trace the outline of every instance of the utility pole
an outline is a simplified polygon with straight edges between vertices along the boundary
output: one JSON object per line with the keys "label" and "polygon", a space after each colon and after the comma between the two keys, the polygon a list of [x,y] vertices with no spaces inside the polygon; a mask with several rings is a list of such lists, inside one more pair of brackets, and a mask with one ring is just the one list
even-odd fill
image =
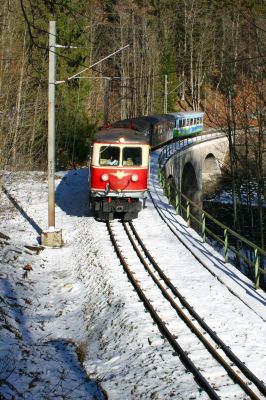
{"label": "utility pole", "polygon": [[164,81],[164,112],[166,115],[168,108],[168,78],[166,74],[164,77],[165,78]]}
{"label": "utility pole", "polygon": [[55,21],[50,21],[49,42],[49,62],[48,103],[48,227],[55,227],[55,210],[54,206],[55,202],[54,185],[55,158],[55,87],[56,83],[55,78],[56,52],[56,32]]}
{"label": "utility pole", "polygon": [[62,230],[58,229],[55,229],[55,186],[54,182],[55,168],[55,97],[56,75],[56,28],[55,21],[50,21],[49,28],[49,65],[48,88],[48,230],[42,232],[42,243],[48,247],[59,247],[63,245],[62,234]]}
{"label": "utility pole", "polygon": [[[122,47],[86,68],[70,77],[66,80],[60,81],[56,81],[56,48],[78,48],[73,46],[65,46],[56,44],[56,25],[55,21],[50,21],[49,26],[49,65],[48,88],[48,230],[42,232],[41,238],[43,246],[52,247],[61,247],[63,244],[62,233],[62,229],[55,229],[55,186],[54,182],[55,168],[55,90],[56,84],[64,83],[73,79],[81,79],[80,75],[84,72],[103,61],[109,58],[128,47],[128,45]],[[105,118],[107,124],[108,122],[108,90],[110,77],[105,80]]]}
{"label": "utility pole", "polygon": [[108,126],[109,114],[109,86],[110,78],[106,77],[104,79],[104,126],[106,127]]}

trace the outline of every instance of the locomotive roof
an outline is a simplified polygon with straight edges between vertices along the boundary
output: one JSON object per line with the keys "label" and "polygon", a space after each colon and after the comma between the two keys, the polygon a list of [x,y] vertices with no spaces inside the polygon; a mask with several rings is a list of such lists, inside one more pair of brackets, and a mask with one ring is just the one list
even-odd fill
{"label": "locomotive roof", "polygon": [[[94,142],[105,143],[105,142],[110,143],[120,143],[118,144],[127,143],[131,143],[135,144],[139,143],[144,144],[149,144],[149,138],[146,136],[142,135],[139,131],[131,129],[123,128],[109,128],[107,129],[103,129],[99,131],[95,134],[94,141]],[[122,140],[121,142],[121,138],[123,138]]]}

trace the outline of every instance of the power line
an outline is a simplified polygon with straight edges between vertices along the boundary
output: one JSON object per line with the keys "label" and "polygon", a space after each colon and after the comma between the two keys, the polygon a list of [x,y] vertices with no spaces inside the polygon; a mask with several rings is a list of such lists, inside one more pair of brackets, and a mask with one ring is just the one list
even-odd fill
{"label": "power line", "polygon": [[[239,63],[247,61],[252,61],[261,59],[265,59],[266,62],[266,55],[258,55],[260,56],[250,57],[245,57],[237,59],[232,59],[228,61],[217,63],[215,63],[216,68],[218,66],[222,67],[231,64]],[[105,75],[114,80],[122,80],[120,79],[129,80],[137,80],[146,78],[163,77],[165,76],[165,73],[160,73],[156,74],[152,74],[140,76],[141,75],[131,76],[111,76],[107,74],[105,74]],[[191,67],[187,67],[183,68],[181,66],[179,70],[176,69],[174,70],[167,71],[167,75],[176,74],[185,71],[189,71],[193,70],[194,71],[198,69],[197,67],[191,69]],[[56,53],[57,56],[68,60],[73,62],[75,60],[65,55]],[[203,71],[212,66],[213,66],[213,62],[211,63],[202,65],[202,67],[201,67]],[[85,67],[84,71],[93,67],[86,65],[88,64],[80,63],[79,61],[78,66],[83,67]],[[95,70],[98,72],[102,74],[104,73],[100,71]],[[48,50],[48,48],[44,47],[41,48]],[[96,62],[95,65],[97,64]]]}

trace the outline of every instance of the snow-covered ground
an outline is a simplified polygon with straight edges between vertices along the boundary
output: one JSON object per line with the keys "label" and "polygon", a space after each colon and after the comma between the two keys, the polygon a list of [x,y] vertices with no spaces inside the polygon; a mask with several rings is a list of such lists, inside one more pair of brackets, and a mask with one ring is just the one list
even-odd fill
{"label": "snow-covered ground", "polygon": [[[104,399],[106,395],[110,399],[208,399],[207,394],[202,391],[163,338],[137,297],[119,263],[109,240],[105,224],[94,220],[87,207],[87,169],[81,169],[58,174],[56,180],[56,226],[63,229],[64,246],[59,249],[39,248],[40,232],[47,228],[47,182],[45,173],[4,173],[4,186],[7,193],[1,193],[0,220],[0,233],[7,235],[9,239],[0,238],[1,295],[0,372],[0,399]],[[266,294],[260,290],[255,291],[251,282],[229,265],[224,265],[219,255],[205,244],[177,217],[160,190],[157,180],[155,153],[150,178],[150,190],[155,200],[181,236],[193,249],[195,257],[173,235],[158,215],[150,201],[134,223],[140,235],[156,259],[184,296],[248,367],[263,380],[266,372]],[[217,393],[224,399],[237,398],[225,388]],[[205,268],[194,257],[204,258]]]}

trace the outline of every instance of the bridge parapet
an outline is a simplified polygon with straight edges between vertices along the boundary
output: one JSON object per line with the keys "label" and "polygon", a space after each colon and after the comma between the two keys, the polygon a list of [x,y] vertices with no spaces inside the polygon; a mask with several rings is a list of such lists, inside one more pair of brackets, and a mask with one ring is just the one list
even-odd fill
{"label": "bridge parapet", "polygon": [[[159,158],[159,178],[165,194],[171,203],[176,208],[176,213],[186,220],[187,224],[200,233],[204,242],[209,240],[214,241],[224,254],[224,262],[236,262],[238,269],[242,266],[244,271],[247,267],[253,269],[253,277],[255,288],[258,289],[262,285],[265,291],[266,277],[265,263],[266,257],[266,251],[252,243],[213,217],[202,209],[202,186],[205,190],[206,181],[212,180],[220,174],[229,146],[228,139],[225,134],[215,134],[215,137],[205,139],[203,138],[198,138],[193,142],[190,137],[181,143],[171,143],[162,152]],[[208,226],[210,220],[216,228],[214,233]]]}
{"label": "bridge parapet", "polygon": [[158,160],[160,168],[164,168],[166,162],[177,153],[178,153],[183,150],[189,146],[195,145],[200,143],[219,138],[223,138],[227,137],[226,134],[220,131],[216,131],[206,134],[202,135],[198,135],[194,137],[191,137],[185,138],[181,140],[174,141],[164,147],[160,155]]}
{"label": "bridge parapet", "polygon": [[202,205],[202,192],[209,190],[208,185],[214,182],[221,176],[221,172],[228,149],[228,137],[223,133],[219,132],[215,132],[210,134],[194,137],[171,143],[164,148],[159,158],[159,166],[166,178],[173,188],[173,192],[176,189],[184,194],[201,207]]}

